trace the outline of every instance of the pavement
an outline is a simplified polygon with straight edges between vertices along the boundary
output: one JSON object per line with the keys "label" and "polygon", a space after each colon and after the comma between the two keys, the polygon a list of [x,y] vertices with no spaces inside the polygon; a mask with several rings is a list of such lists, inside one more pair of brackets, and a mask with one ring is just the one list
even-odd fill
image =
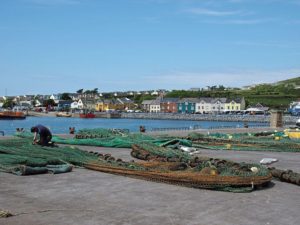
{"label": "pavement", "polygon": [[[5,173],[0,173],[0,209],[9,211],[16,215],[8,218],[0,218],[0,225],[86,225],[169,225],[197,225],[201,224],[220,225],[295,225],[300,223],[300,190],[299,186],[278,181],[274,181],[266,188],[248,193],[233,193],[190,188],[141,180],[83,169],[75,168],[73,172],[69,173],[53,175],[49,174],[30,176],[17,176]],[[238,161],[257,162],[264,157],[274,157],[280,160],[274,166],[285,169],[292,169],[299,172],[300,153],[241,152],[201,150],[200,154],[218,158],[225,158]],[[132,160],[129,149],[92,147],[86,146],[80,146],[82,150],[110,153],[114,156],[126,160]]]}

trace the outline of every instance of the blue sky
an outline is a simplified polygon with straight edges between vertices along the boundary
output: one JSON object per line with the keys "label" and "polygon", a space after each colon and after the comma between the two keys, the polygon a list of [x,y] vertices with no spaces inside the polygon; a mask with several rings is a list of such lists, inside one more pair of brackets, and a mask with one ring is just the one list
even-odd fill
{"label": "blue sky", "polygon": [[98,88],[100,92],[158,89],[188,89],[192,87],[203,87],[215,85],[223,85],[233,87],[265,82],[272,82],[300,76],[300,0],[0,0],[0,95],[47,94],[66,92],[75,92],[79,89],[91,89]]}

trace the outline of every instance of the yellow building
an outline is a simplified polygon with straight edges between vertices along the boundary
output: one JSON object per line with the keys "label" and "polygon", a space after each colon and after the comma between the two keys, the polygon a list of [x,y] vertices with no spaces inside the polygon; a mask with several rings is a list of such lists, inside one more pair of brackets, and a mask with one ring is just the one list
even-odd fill
{"label": "yellow building", "polygon": [[237,111],[244,110],[245,108],[245,102],[244,98],[239,98],[235,99],[227,99],[224,106],[224,110],[227,111]]}
{"label": "yellow building", "polygon": [[130,101],[132,100],[126,98],[122,99],[116,98],[118,99],[112,99],[108,100],[108,99],[98,101],[95,106],[96,110],[96,111],[100,111],[117,110],[121,110],[130,109],[134,107],[133,101]]}

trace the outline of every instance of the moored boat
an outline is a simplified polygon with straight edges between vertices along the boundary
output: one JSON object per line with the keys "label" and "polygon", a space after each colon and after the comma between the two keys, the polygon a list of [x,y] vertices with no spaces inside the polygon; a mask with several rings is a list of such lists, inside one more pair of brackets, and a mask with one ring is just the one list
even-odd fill
{"label": "moored boat", "polygon": [[22,112],[16,111],[18,112],[10,111],[2,111],[4,112],[0,112],[0,119],[25,119],[26,117],[24,113]]}
{"label": "moored boat", "polygon": [[70,114],[67,112],[59,112],[55,115],[58,117],[72,117],[72,114]]}
{"label": "moored boat", "polygon": [[80,118],[95,118],[95,114],[90,112],[88,113],[81,113],[79,114]]}

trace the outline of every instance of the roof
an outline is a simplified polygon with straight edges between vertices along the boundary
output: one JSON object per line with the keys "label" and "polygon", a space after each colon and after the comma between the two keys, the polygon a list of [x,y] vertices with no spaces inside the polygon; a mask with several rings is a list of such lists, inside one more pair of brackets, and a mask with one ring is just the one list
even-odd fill
{"label": "roof", "polygon": [[202,102],[203,101],[207,103],[211,103],[211,102],[213,98],[209,97],[201,97],[199,100],[199,102]]}
{"label": "roof", "polygon": [[144,105],[149,105],[154,101],[152,100],[143,100],[142,103]]}
{"label": "roof", "polygon": [[73,100],[59,100],[58,104],[70,104],[74,102]]}
{"label": "roof", "polygon": [[119,98],[120,101],[124,104],[125,104],[128,103],[126,104],[130,103],[134,103],[134,101],[130,99],[125,97],[126,98]]}
{"label": "roof", "polygon": [[179,98],[163,98],[161,101],[161,103],[165,103],[170,102],[177,103],[179,100]]}
{"label": "roof", "polygon": [[197,98],[184,98],[180,100],[177,102],[182,103],[186,102],[191,103],[198,103],[199,101],[199,99]]}
{"label": "roof", "polygon": [[227,98],[213,98],[211,101],[212,105],[213,104],[218,102],[225,103],[227,102]]}

